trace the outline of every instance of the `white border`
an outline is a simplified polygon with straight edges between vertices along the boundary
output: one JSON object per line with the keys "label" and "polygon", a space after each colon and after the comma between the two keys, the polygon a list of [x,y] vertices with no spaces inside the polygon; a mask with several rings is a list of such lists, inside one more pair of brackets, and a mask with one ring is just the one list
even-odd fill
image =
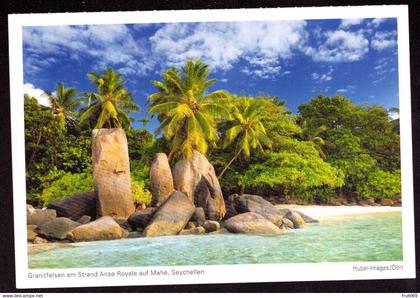
{"label": "white border", "polygon": [[[16,266],[16,288],[36,288],[137,285],[219,283],[333,280],[383,279],[415,278],[415,256],[412,159],[410,78],[409,63],[408,6],[404,5],[386,6],[293,8],[206,10],[131,12],[67,13],[47,14],[25,14],[9,15],[9,36],[11,113],[13,181]],[[101,269],[63,269],[33,270],[28,269],[26,230],[24,223],[26,216],[25,167],[23,105],[23,63],[22,26],[101,24],[115,24],[181,22],[277,20],[362,18],[379,18],[390,17],[398,18],[398,39],[399,93],[401,124],[401,151],[403,212],[403,262],[327,263],[305,264],[235,265],[185,266],[126,268],[101,268],[107,272],[155,269],[163,270],[182,269],[206,270],[204,275],[179,277],[171,276],[122,278],[122,277],[103,278],[29,279],[28,272],[36,273],[49,272],[64,273],[81,271],[90,272]],[[365,265],[392,265],[401,265],[404,269],[400,271],[377,271],[355,272],[352,266]]]}

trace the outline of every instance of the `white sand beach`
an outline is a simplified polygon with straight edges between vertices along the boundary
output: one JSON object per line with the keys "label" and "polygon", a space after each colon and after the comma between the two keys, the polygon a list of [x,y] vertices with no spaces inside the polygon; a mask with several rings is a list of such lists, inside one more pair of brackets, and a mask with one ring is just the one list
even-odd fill
{"label": "white sand beach", "polygon": [[330,206],[308,205],[275,205],[279,208],[285,208],[295,210],[302,212],[307,215],[315,218],[332,216],[351,215],[371,213],[397,212],[401,212],[401,207],[379,206]]}

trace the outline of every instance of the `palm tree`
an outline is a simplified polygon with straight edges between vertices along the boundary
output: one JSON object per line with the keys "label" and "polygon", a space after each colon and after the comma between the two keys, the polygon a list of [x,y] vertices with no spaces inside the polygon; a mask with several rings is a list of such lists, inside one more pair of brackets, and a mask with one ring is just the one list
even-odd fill
{"label": "palm tree", "polygon": [[159,91],[149,96],[149,112],[153,115],[157,115],[161,125],[156,129],[156,134],[163,132],[164,137],[170,142],[170,152],[167,159],[171,159],[174,154],[180,154],[186,157],[191,157],[195,149],[205,155],[209,146],[215,146],[218,139],[216,127],[216,118],[223,116],[228,117],[229,113],[226,107],[225,99],[229,96],[224,90],[218,90],[207,94],[205,90],[217,80],[213,79],[207,79],[209,72],[209,67],[199,60],[195,62],[190,59],[181,70],[173,68],[166,70],[163,74],[163,81],[152,81],[153,84]]}
{"label": "palm tree", "polygon": [[322,148],[325,144],[325,141],[320,135],[327,130],[327,128],[324,124],[316,128],[312,128],[306,120],[303,120],[301,126],[301,136],[303,140],[308,141],[313,143],[321,158],[325,159],[326,155]]}
{"label": "palm tree", "polygon": [[145,127],[149,122],[150,124],[150,119],[145,118],[141,118],[136,120],[140,123],[142,123],[143,127]]}
{"label": "palm tree", "polygon": [[271,142],[266,133],[266,131],[262,121],[265,104],[262,100],[259,100],[252,98],[241,97],[237,99],[237,103],[233,108],[233,120],[229,123],[222,142],[222,148],[224,149],[230,145],[236,140],[236,153],[219,175],[218,178],[221,178],[232,163],[242,154],[247,158],[250,154],[251,149],[258,149],[264,154],[264,147],[271,148]]}
{"label": "palm tree", "polygon": [[98,93],[85,93],[88,100],[88,106],[82,112],[80,119],[83,122],[90,120],[96,121],[95,128],[103,128],[101,127],[114,128],[129,127],[132,120],[128,115],[128,112],[135,112],[139,111],[139,106],[133,102],[132,94],[128,92],[125,86],[126,81],[121,80],[121,74],[115,71],[111,68],[107,68],[102,75],[95,72],[88,73],[88,76],[97,87]]}
{"label": "palm tree", "polygon": [[63,83],[58,83],[56,91],[52,93],[47,91],[46,93],[51,104],[51,109],[53,113],[58,119],[60,123],[63,127],[68,123],[75,124],[75,111],[83,102],[77,92],[75,88],[65,88]]}

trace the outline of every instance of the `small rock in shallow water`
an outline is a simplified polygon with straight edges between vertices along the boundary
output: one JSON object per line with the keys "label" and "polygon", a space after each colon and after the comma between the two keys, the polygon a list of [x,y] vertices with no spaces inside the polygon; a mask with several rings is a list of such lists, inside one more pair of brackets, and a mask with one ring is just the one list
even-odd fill
{"label": "small rock in shallow water", "polygon": [[206,231],[208,233],[216,231],[220,229],[220,224],[216,221],[206,220],[202,225]]}
{"label": "small rock in shallow water", "polygon": [[200,226],[201,227],[197,227],[189,229],[185,229],[180,232],[179,235],[200,235],[205,234],[205,230],[204,228]]}
{"label": "small rock in shallow water", "polygon": [[293,227],[296,228],[303,228],[305,224],[305,223],[304,219],[300,216],[300,214],[294,211],[290,211],[287,215],[286,213],[286,218],[293,222]]}

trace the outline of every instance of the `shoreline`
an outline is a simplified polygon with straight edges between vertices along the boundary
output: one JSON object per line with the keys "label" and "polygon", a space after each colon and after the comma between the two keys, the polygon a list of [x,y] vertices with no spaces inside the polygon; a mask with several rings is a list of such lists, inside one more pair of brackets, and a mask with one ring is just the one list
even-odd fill
{"label": "shoreline", "polygon": [[319,217],[342,216],[378,213],[397,212],[401,212],[402,207],[383,206],[334,206],[310,205],[304,205],[284,204],[280,204],[275,206],[278,208],[285,208],[299,211],[307,215],[316,219]]}

